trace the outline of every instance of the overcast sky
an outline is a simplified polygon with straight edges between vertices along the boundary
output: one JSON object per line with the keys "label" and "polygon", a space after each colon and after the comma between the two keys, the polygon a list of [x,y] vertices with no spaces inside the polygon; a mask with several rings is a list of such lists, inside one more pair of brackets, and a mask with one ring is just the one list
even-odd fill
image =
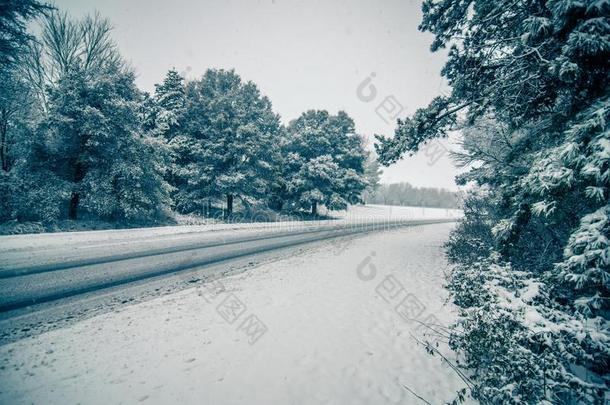
{"label": "overcast sky", "polygon": [[[433,54],[428,50],[433,36],[416,30],[421,18],[420,1],[398,0],[330,0],[322,1],[270,0],[55,0],[56,6],[74,16],[80,16],[97,11],[111,20],[115,28],[113,35],[126,59],[131,62],[138,75],[137,83],[143,89],[152,91],[168,69],[174,67],[188,78],[199,77],[208,68],[234,68],[243,79],[254,81],[269,98],[285,124],[309,109],[325,109],[332,113],[343,109],[355,120],[357,131],[372,138],[373,133],[391,135],[395,127],[393,115],[402,108],[399,116],[406,116],[446,89],[440,75],[445,58],[444,53]],[[422,153],[384,169],[383,183],[407,181],[417,186],[429,186],[456,189],[454,182],[456,170],[447,154],[432,164],[440,150],[438,144],[428,150],[429,157]],[[358,86],[372,74],[372,80],[358,92]],[[448,149],[453,147],[446,141],[442,142]]]}

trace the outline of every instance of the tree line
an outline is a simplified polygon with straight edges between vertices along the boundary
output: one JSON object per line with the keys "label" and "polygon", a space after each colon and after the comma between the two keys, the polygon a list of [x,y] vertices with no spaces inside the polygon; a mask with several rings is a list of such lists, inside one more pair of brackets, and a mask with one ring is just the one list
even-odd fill
{"label": "tree line", "polygon": [[[96,218],[114,221],[140,221],[161,216],[169,209],[182,213],[209,213],[214,204],[224,204],[226,215],[232,215],[235,200],[247,207],[262,203],[274,209],[310,210],[315,216],[320,205],[336,211],[361,200],[361,193],[378,181],[378,176],[368,176],[371,157],[365,149],[363,136],[356,134],[354,122],[343,110],[334,115],[322,110],[307,111],[287,125],[282,125],[270,102],[251,81],[244,81],[234,70],[208,69],[199,79],[185,80],[172,68],[151,95],[137,88],[133,70],[125,62],[111,37],[111,23],[97,14],[77,20],[32,0],[21,2],[3,2],[0,22],[3,32],[1,47],[0,102],[0,219],[52,221],[60,219]],[[42,13],[42,31],[36,37],[26,31],[25,20]]]}
{"label": "tree line", "polygon": [[370,195],[365,193],[364,198],[366,203],[375,204],[405,206],[414,206],[444,208],[461,208],[461,194],[457,192],[453,192],[445,189],[420,187],[415,187],[408,183],[402,182],[403,183],[379,184]]}

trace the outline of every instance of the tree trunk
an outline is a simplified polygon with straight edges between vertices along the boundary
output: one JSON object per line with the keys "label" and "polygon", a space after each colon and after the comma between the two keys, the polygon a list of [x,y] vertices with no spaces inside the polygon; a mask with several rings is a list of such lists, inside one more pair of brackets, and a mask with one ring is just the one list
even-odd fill
{"label": "tree trunk", "polygon": [[317,202],[314,201],[312,204],[311,208],[311,212],[312,216],[316,216],[317,214]]}
{"label": "tree trunk", "polygon": [[227,216],[231,215],[233,212],[233,200],[234,196],[231,194],[227,194],[227,208],[226,212]]}
{"label": "tree trunk", "polygon": [[8,148],[7,131],[8,133],[7,124],[7,120],[3,111],[0,120],[0,157],[1,167],[3,171],[7,172],[9,171],[8,154]]}
{"label": "tree trunk", "polygon": [[[74,191],[72,193],[69,207],[68,218],[73,220],[77,219],[79,200],[80,202],[80,196],[78,192]],[[85,168],[78,159],[74,163],[74,170],[73,179],[74,183],[73,187],[77,187],[85,176],[86,172]]]}
{"label": "tree trunk", "polygon": [[69,219],[73,220],[77,220],[78,206],[80,197],[78,193],[74,192],[73,191],[71,198],[69,207],[69,211],[68,215]]}

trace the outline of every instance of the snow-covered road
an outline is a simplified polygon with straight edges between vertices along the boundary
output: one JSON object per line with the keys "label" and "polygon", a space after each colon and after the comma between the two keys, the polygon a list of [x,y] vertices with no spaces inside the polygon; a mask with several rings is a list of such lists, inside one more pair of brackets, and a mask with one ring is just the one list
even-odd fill
{"label": "snow-covered road", "polygon": [[[88,404],[127,403],[268,404],[354,404],[423,403],[413,392],[433,404],[449,401],[463,384],[455,372],[425,351],[415,339],[439,339],[419,322],[431,325],[447,325],[453,317],[452,307],[443,305],[447,295],[442,286],[447,265],[442,255],[441,246],[453,224],[436,224],[410,227],[313,243],[236,275],[117,310],[66,327],[0,346],[0,403]],[[439,349],[452,357],[442,341]]]}
{"label": "snow-covered road", "polygon": [[4,312],[19,309],[42,303],[153,277],[177,272],[221,261],[308,242],[379,229],[386,229],[398,226],[453,220],[460,212],[455,210],[418,209],[367,206],[355,208],[339,219],[326,221],[234,224],[221,224],[204,226],[160,228],[113,231],[28,235],[0,237],[0,312]]}

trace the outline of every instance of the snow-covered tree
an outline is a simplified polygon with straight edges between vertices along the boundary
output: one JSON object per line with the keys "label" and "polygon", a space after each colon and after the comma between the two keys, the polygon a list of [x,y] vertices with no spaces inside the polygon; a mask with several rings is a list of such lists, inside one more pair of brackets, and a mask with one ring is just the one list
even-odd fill
{"label": "snow-covered tree", "polygon": [[226,198],[227,213],[232,214],[234,197],[239,197],[247,204],[255,200],[266,198],[279,160],[279,118],[272,110],[272,105],[268,98],[262,95],[254,83],[244,81],[233,71],[211,69],[206,72],[201,79],[188,82],[186,86],[186,110],[184,120],[184,136],[175,143],[179,176],[184,180],[177,193],[177,207],[182,211],[188,212],[202,209],[210,198]]}
{"label": "snow-covered tree", "polygon": [[348,204],[359,202],[361,193],[367,184],[364,174],[364,166],[367,154],[363,146],[362,138],[356,134],[353,120],[343,111],[334,116],[325,111],[310,110],[291,122],[286,130],[286,140],[284,148],[287,164],[285,168],[287,198],[304,208],[311,208],[313,215],[317,213],[318,204],[322,204],[331,210],[345,209]]}
{"label": "snow-covered tree", "polygon": [[79,22],[69,19],[66,15],[52,14],[46,19],[41,36],[32,52],[41,58],[35,62],[32,58],[25,63],[25,82],[36,97],[39,112],[31,134],[22,144],[23,155],[15,164],[15,188],[21,191],[12,196],[17,218],[51,220],[66,218],[77,219],[84,215],[115,220],[144,220],[156,215],[166,205],[167,187],[162,177],[162,163],[159,159],[157,141],[143,133],[139,113],[142,97],[134,82],[134,74],[126,68],[110,36],[110,24],[98,16],[85,18]]}
{"label": "snow-covered tree", "polygon": [[179,134],[180,126],[180,120],[186,109],[185,91],[183,79],[175,69],[170,69],[166,75],[162,84],[155,85],[154,103],[155,107],[154,116],[155,125],[159,134],[169,141]]}
{"label": "snow-covered tree", "polygon": [[7,68],[0,71],[0,169],[5,172],[9,172],[17,158],[18,152],[14,150],[18,143],[23,137],[24,127],[28,120],[28,116],[31,112],[31,106],[32,102],[28,87],[16,70]]}
{"label": "snow-covered tree", "polygon": [[363,199],[365,203],[370,203],[372,198],[374,197],[380,185],[380,181],[383,171],[377,159],[376,153],[374,152],[369,152],[364,166],[364,176],[366,180],[367,184],[365,189],[362,194]]}
{"label": "snow-covered tree", "polygon": [[420,28],[435,34],[432,51],[449,46],[448,61],[443,72],[453,90],[449,96],[438,97],[411,117],[399,120],[394,139],[379,138],[378,150],[381,163],[390,164],[406,153],[415,153],[421,145],[454,129],[463,128],[464,150],[457,159],[471,168],[458,181],[477,184],[477,191],[465,203],[465,219],[450,238],[448,256],[457,265],[448,283],[462,314],[450,339],[453,347],[464,355],[462,364],[474,373],[472,393],[485,402],[601,402],[607,385],[610,360],[608,315],[610,292],[608,209],[610,178],[609,105],[610,7],[607,1],[580,2],[568,0],[541,2],[426,0],[423,5],[424,17]]}
{"label": "snow-covered tree", "polygon": [[18,191],[19,187],[11,170],[19,156],[23,155],[20,146],[28,130],[27,121],[27,116],[30,112],[31,101],[28,87],[24,84],[20,69],[23,58],[32,42],[33,36],[27,32],[27,24],[29,20],[52,10],[50,6],[36,0],[11,0],[0,2],[0,222],[11,218],[13,214],[12,195]]}
{"label": "snow-covered tree", "polygon": [[55,11],[45,16],[42,23],[41,32],[34,41],[30,41],[21,61],[20,66],[31,90],[38,100],[38,109],[43,113],[47,111],[48,107],[47,103],[48,93],[61,78],[76,72],[89,79],[106,70],[120,67],[126,69],[125,64],[111,36],[112,26],[109,20],[101,17],[98,13],[86,16],[80,20],[72,19],[65,13]]}
{"label": "snow-covered tree", "polygon": [[[64,217],[76,219],[84,214],[115,220],[141,220],[156,216],[165,203],[166,190],[156,153],[156,140],[142,135],[137,114],[139,94],[135,87],[133,73],[109,70],[93,79],[86,79],[77,72],[62,78],[50,92],[48,101],[49,109],[48,113],[39,125],[31,142],[31,151],[23,169],[27,175],[27,192],[20,210],[23,217],[32,216],[48,220]],[[44,207],[34,206],[41,202],[38,196],[44,193],[50,194]],[[40,190],[41,186],[46,183],[54,186]],[[54,198],[52,205],[47,202]],[[48,214],[40,215],[41,210]]]}
{"label": "snow-covered tree", "polygon": [[[337,191],[344,189],[344,183],[343,174],[338,165],[330,155],[324,155],[307,161],[303,161],[298,170],[293,176],[288,186],[288,192],[293,195],[297,196],[299,205],[307,207],[311,207],[312,214],[316,216],[318,203],[324,204],[330,209],[342,209],[347,206],[347,202]],[[295,154],[294,158],[299,159]]]}
{"label": "snow-covered tree", "polygon": [[35,0],[5,0],[0,3],[0,68],[5,69],[18,62],[24,50],[33,38],[33,36],[27,32],[27,21],[37,16],[51,11],[51,6]]}
{"label": "snow-covered tree", "polygon": [[13,214],[13,195],[19,192],[18,182],[16,180],[16,174],[13,170],[16,163],[25,156],[25,143],[31,132],[30,124],[32,111],[32,100],[28,87],[21,78],[18,71],[10,67],[0,70],[0,222],[11,218]]}
{"label": "snow-covered tree", "polygon": [[184,163],[181,159],[180,150],[187,139],[183,130],[183,120],[186,109],[185,89],[183,79],[175,69],[169,69],[162,83],[155,85],[155,92],[153,97],[145,94],[141,106],[143,121],[143,127],[157,142],[157,148],[156,152],[164,163],[165,168],[164,173],[165,178],[172,189],[172,206],[175,206],[174,200],[177,192],[189,181],[180,176],[180,165]]}

